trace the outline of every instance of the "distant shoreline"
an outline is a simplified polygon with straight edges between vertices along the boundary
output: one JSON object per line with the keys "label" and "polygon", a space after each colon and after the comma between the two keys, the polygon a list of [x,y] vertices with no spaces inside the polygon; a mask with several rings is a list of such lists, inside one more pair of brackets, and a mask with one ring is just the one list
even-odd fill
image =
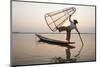
{"label": "distant shoreline", "polygon": [[[48,32],[43,33],[41,32],[11,32],[14,34],[37,34],[35,33],[42,34],[65,34],[67,33],[62,33],[54,32],[56,33]],[[82,34],[97,34],[95,33],[79,33]],[[71,33],[74,34],[78,34],[76,33]]]}

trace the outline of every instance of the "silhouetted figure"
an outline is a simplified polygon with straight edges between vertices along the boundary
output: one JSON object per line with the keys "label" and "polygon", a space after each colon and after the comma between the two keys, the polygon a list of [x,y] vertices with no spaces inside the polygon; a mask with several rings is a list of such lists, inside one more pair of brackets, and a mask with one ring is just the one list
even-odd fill
{"label": "silhouetted figure", "polygon": [[74,19],[72,22],[71,18],[71,14],[69,17],[70,25],[66,27],[67,26],[62,26],[58,28],[58,27],[56,28],[60,31],[58,32],[66,31],[67,32],[66,36],[67,34],[66,39],[69,43],[70,42],[71,34],[71,30],[75,29],[78,33],[79,35],[80,33],[77,28],[76,24],[78,24],[78,21]]}

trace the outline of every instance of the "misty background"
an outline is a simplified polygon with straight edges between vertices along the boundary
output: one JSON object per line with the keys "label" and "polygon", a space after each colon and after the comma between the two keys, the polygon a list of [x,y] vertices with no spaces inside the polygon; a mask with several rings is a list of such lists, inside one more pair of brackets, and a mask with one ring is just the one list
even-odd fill
{"label": "misty background", "polygon": [[[75,7],[76,9],[76,11],[74,15],[73,13],[72,19],[77,19],[79,23],[77,25],[78,28],[81,33],[95,33],[95,7],[91,6],[83,6],[71,5],[55,4],[39,3],[33,3],[23,2],[19,2],[13,1],[12,4],[12,32],[35,32],[46,33],[50,33],[52,32],[47,25],[44,18],[44,15],[47,13],[59,10],[64,8]],[[73,30],[72,32],[75,33],[77,32]]]}

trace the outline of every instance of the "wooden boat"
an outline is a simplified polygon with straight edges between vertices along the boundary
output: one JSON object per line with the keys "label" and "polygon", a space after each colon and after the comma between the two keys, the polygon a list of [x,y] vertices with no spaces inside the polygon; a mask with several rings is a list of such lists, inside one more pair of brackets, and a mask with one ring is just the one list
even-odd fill
{"label": "wooden boat", "polygon": [[34,34],[40,39],[39,42],[43,42],[53,45],[57,45],[62,47],[75,48],[74,46],[68,44],[75,44],[75,42],[69,42],[63,41],[52,39],[42,36],[38,34]]}

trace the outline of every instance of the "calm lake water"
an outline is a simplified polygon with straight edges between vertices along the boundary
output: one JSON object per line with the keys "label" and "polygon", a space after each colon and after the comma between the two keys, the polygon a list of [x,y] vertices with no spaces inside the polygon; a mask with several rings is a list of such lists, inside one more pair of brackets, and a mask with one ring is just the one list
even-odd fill
{"label": "calm lake water", "polygon": [[[66,57],[65,49],[68,49],[65,47],[60,47],[55,45],[51,45],[46,43],[40,42],[38,42],[38,37],[35,36],[35,34],[25,34],[17,33],[13,33],[12,36],[12,50],[11,54],[12,58],[11,61],[12,59],[12,64],[19,65],[35,64],[38,64],[51,63],[52,58],[57,57],[67,58]],[[79,57],[77,57],[77,61],[91,61],[95,60],[95,34],[81,34],[84,44],[83,50],[82,51]],[[72,34],[71,39],[72,42],[75,42],[75,44],[70,44],[76,47],[73,49],[71,49],[71,58],[73,58],[78,52],[81,46],[82,45],[80,40],[78,34]],[[67,35],[63,34],[40,34],[40,35],[50,38],[58,40],[63,40],[63,41],[65,40],[65,36]]]}

